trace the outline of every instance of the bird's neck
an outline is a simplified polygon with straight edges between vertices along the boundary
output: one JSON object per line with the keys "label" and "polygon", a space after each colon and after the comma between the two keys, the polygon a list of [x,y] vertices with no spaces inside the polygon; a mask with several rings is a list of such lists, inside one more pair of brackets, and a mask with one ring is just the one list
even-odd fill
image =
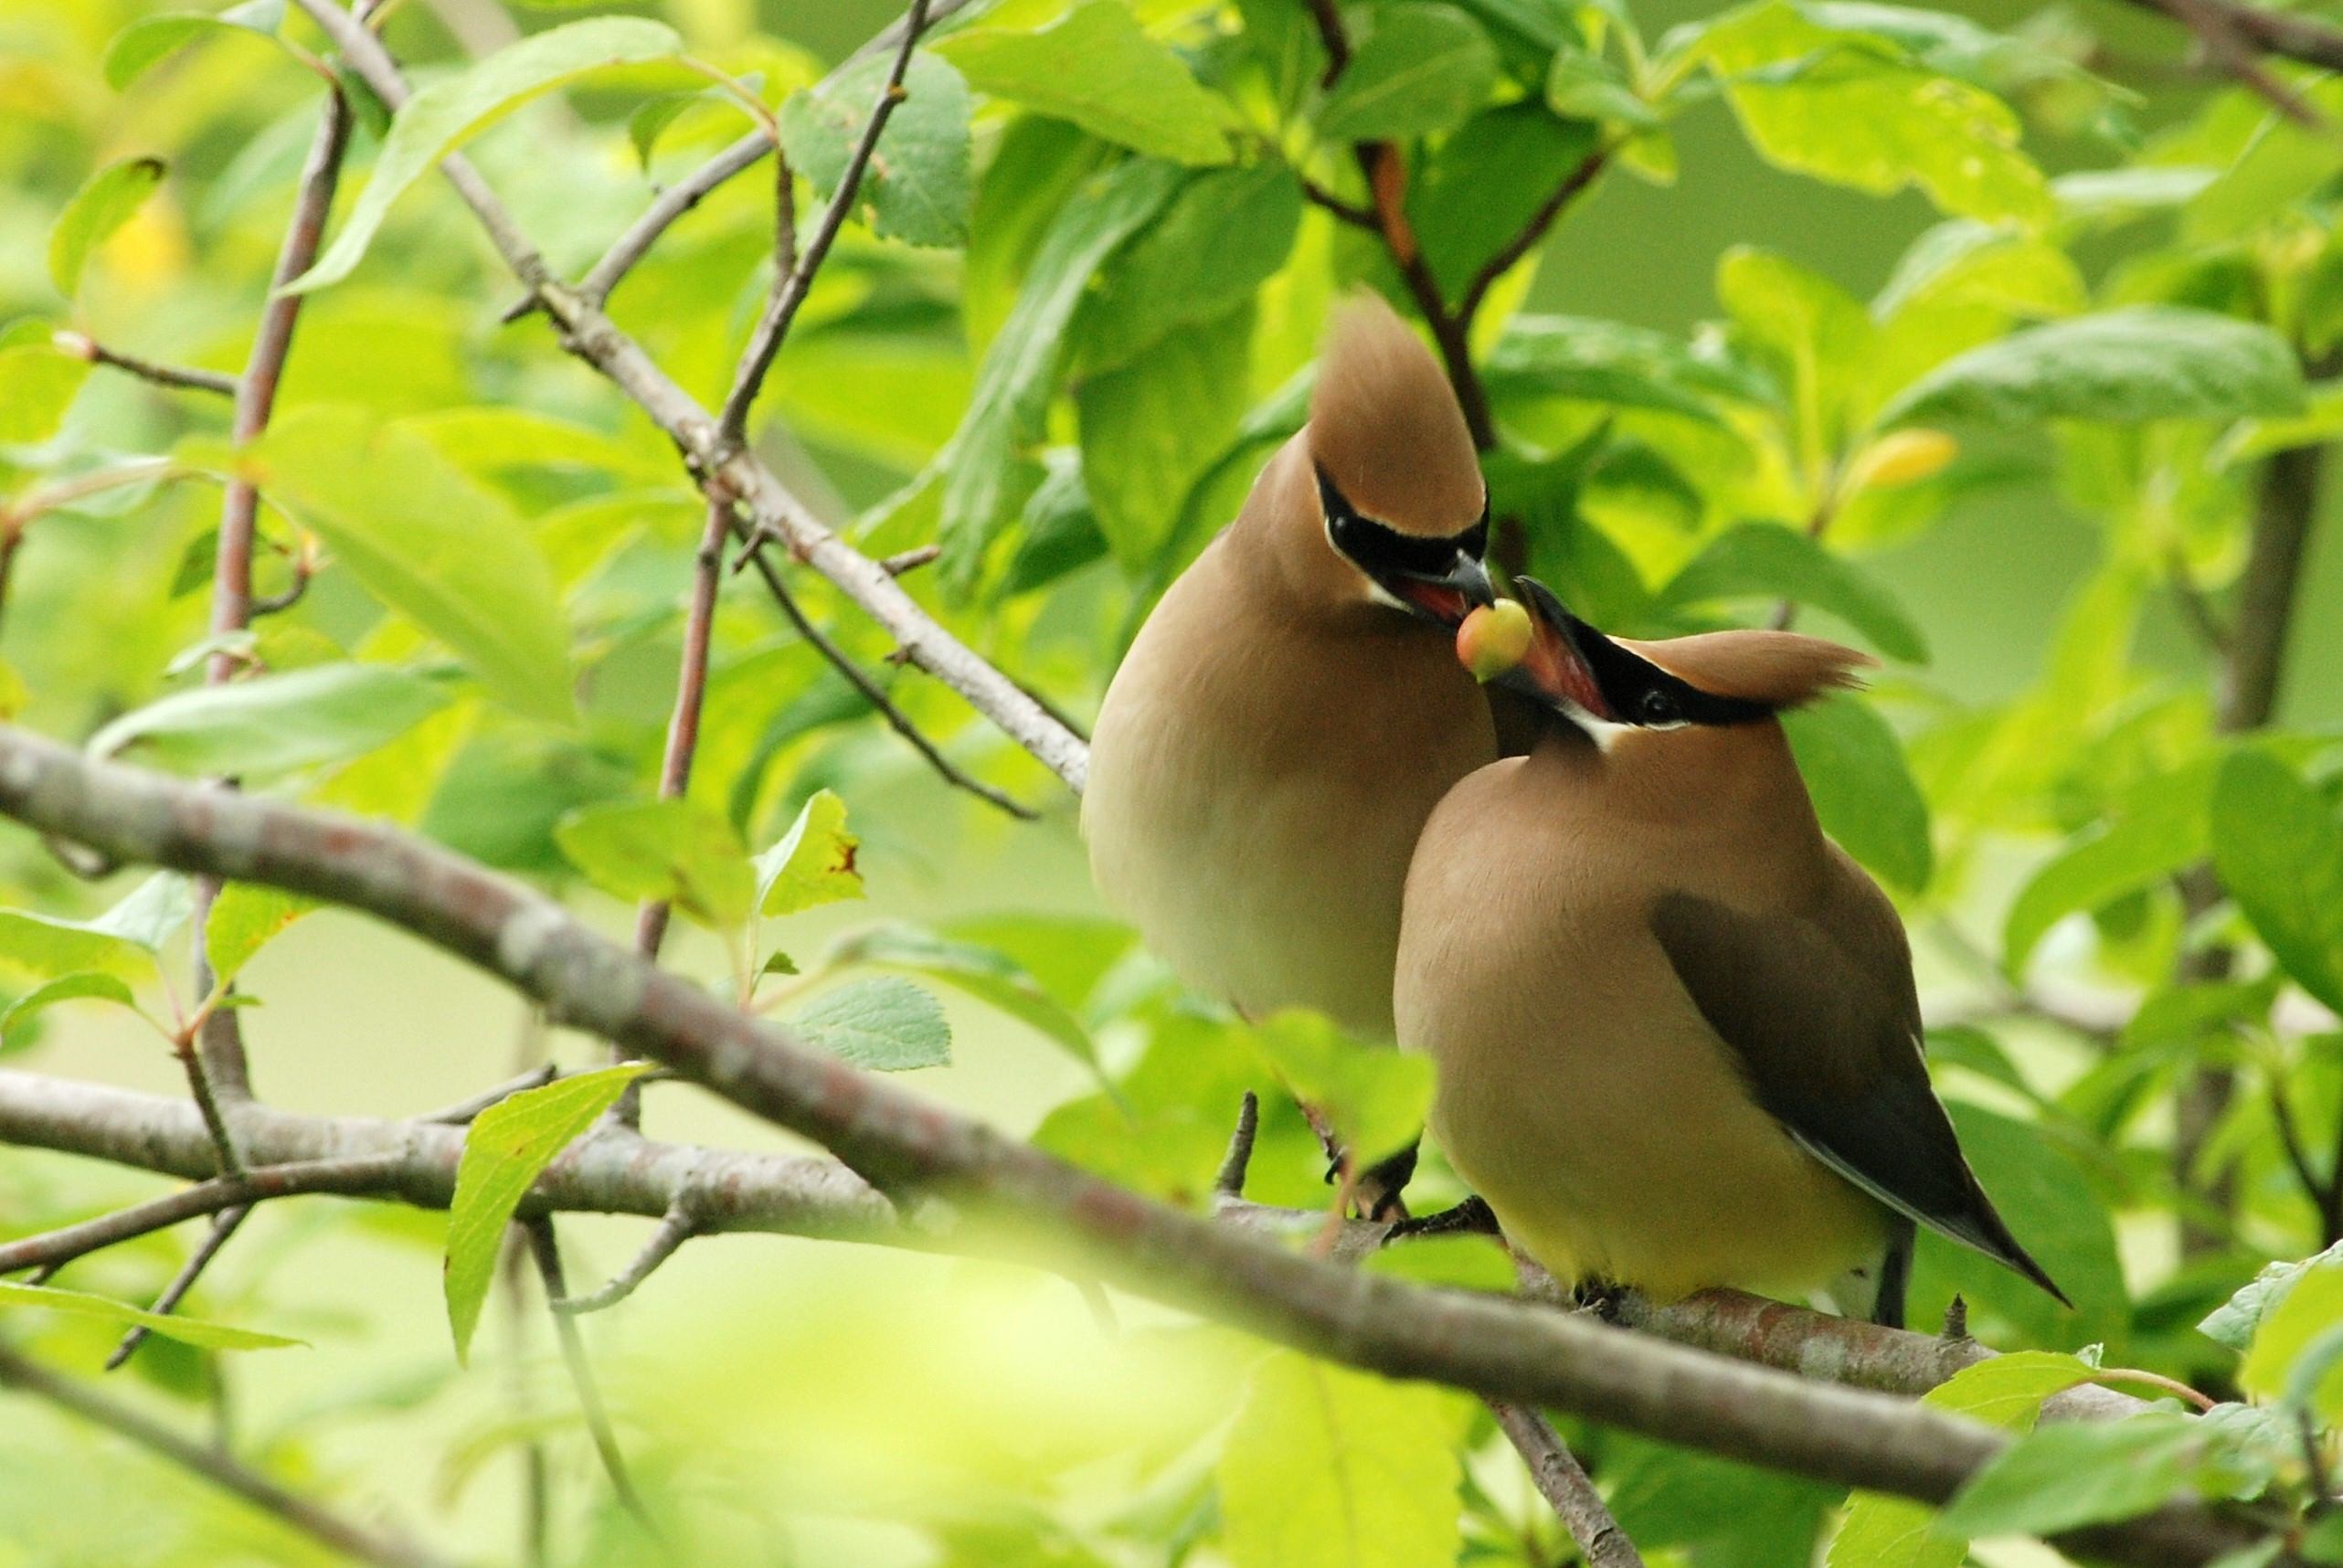
{"label": "bird's neck", "polygon": [[1630,729],[1614,734],[1602,745],[1574,726],[1556,726],[1533,749],[1530,765],[1566,798],[1584,798],[1615,821],[1641,824],[1686,842],[1712,837],[1799,852],[1818,851],[1822,839],[1810,800],[1778,721],[1768,718],[1751,723],[1655,731]]}

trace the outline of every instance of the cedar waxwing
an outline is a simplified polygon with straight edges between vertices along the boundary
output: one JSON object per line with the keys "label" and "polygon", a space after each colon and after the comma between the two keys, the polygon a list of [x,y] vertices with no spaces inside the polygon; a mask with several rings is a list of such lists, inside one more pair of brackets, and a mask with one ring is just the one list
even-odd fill
{"label": "cedar waxwing", "polygon": [[[1921,1021],[1905,932],[1885,894],[1822,833],[1776,714],[1850,683],[1866,655],[1782,630],[1733,630],[1649,643],[1609,639],[1567,613],[1540,584],[1521,579],[1532,622],[1526,652],[1505,681],[1536,690],[1558,715],[1530,753],[1485,766],[1448,793],[1425,828],[1411,867],[1394,990],[1400,1043],[1433,1055],[1440,1071],[1432,1132],[1512,1241],[1562,1279],[1634,1287],[1662,1301],[1723,1286],[1794,1297],[1876,1271],[1873,1317],[1899,1323],[1914,1220],[1981,1252],[2066,1299],[2006,1227],[1970,1171],[1923,1064]],[[1468,655],[1479,624],[1458,638]]]}
{"label": "cedar waxwing", "polygon": [[1189,982],[1255,1015],[1291,1004],[1316,1008],[1371,1041],[1391,1040],[1391,981],[1406,866],[1426,816],[1454,783],[1498,755],[1488,701],[1455,657],[1453,631],[1471,607],[1489,603],[1486,491],[1464,418],[1433,356],[1382,302],[1368,297],[1339,313],[1323,352],[1308,424],[1270,460],[1238,515],[1163,595],[1112,680],[1096,725],[1082,821],[1101,893]]}

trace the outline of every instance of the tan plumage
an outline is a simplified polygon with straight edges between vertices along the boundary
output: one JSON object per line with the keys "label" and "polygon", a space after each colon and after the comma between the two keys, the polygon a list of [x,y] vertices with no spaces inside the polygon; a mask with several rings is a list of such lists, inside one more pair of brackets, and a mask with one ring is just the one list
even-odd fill
{"label": "tan plumage", "polygon": [[1453,656],[1451,630],[1404,607],[1394,591],[1437,597],[1431,579],[1375,579],[1331,542],[1319,473],[1353,510],[1407,540],[1443,540],[1472,526],[1485,513],[1485,495],[1465,423],[1432,356],[1379,301],[1352,305],[1338,318],[1323,359],[1309,424],[1270,461],[1240,514],[1163,596],[1111,683],[1095,729],[1083,821],[1099,890],[1191,983],[1250,1012],[1310,1005],[1370,1038],[1389,1039],[1392,966],[1407,861],[1426,815],[1454,782],[1497,755],[1487,703]]}
{"label": "tan plumage", "polygon": [[[1718,1285],[1796,1296],[1871,1262],[1916,1219],[1983,1250],[2055,1290],[2009,1234],[1969,1172],[1920,1056],[1920,1018],[1904,933],[1886,895],[1822,834],[1774,710],[1847,682],[1861,656],[1811,639],[1756,630],[1600,649],[1591,627],[1556,637],[1548,623],[1526,664],[1565,713],[1529,755],[1492,763],[1457,786],[1426,825],[1409,878],[1395,985],[1400,1043],[1433,1054],[1441,1071],[1432,1128],[1453,1163],[1521,1245],[1561,1277],[1631,1285],[1664,1299]],[[1655,688],[1670,697],[1650,728],[1627,717]],[[1900,1278],[1882,1311],[1901,1312]]]}

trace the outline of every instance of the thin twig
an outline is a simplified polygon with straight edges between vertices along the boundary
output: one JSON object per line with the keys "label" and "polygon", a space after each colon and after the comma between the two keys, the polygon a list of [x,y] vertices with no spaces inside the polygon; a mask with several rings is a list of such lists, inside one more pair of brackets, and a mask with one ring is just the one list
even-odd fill
{"label": "thin twig", "polygon": [[[731,524],[731,506],[711,500],[706,504],[706,523],[694,556],[687,599],[675,700],[669,720],[657,794],[662,800],[681,800],[688,787],[696,748],[708,673],[714,615],[723,572],[725,545]],[[638,911],[635,948],[647,959],[658,959],[672,912],[666,899],[645,900]]]}
{"label": "thin twig", "polygon": [[2185,620],[2206,652],[2217,659],[2226,655],[2231,632],[2221,622],[2180,550],[2176,546],[2171,554],[2166,577]]}
{"label": "thin twig", "polygon": [[271,1198],[308,1193],[357,1194],[380,1191],[396,1181],[405,1170],[404,1157],[394,1152],[251,1167],[239,1176],[217,1177],[84,1222],[0,1244],[0,1276],[33,1267],[55,1267],[98,1250],[198,1217]]}
{"label": "thin twig", "polygon": [[[718,413],[718,440],[735,443],[743,439],[750,409],[794,319],[848,214],[853,210],[861,185],[889,118],[906,95],[904,83],[911,57],[925,26],[930,0],[911,0],[899,44],[860,138],[852,152],[814,235],[791,269],[777,273],[775,287],[755,326],[732,387]],[[784,173],[781,207],[788,212],[791,182]],[[790,224],[790,243],[783,249],[794,250],[793,226]]]}
{"label": "thin twig", "polygon": [[1489,1400],[1488,1404],[1502,1432],[1524,1459],[1536,1488],[1551,1506],[1577,1546],[1587,1568],[1642,1568],[1643,1560],[1631,1540],[1617,1523],[1585,1470],[1551,1425],[1533,1410],[1508,1402]]}
{"label": "thin twig", "polygon": [[1214,1192],[1225,1198],[1240,1198],[1243,1193],[1249,1167],[1257,1139],[1259,1116],[1258,1098],[1253,1091],[1247,1089],[1243,1095],[1235,1128],[1214,1181]]}
{"label": "thin twig", "polygon": [[682,1245],[701,1233],[695,1207],[686,1199],[693,1189],[687,1186],[679,1192],[678,1201],[661,1220],[653,1234],[627,1266],[600,1288],[583,1297],[560,1298],[548,1303],[556,1313],[569,1315],[584,1315],[603,1310],[625,1299]]}
{"label": "thin twig", "polygon": [[[628,1513],[654,1539],[665,1539],[635,1488],[611,1424],[578,1326],[571,1315],[556,1310],[552,1314],[564,1359],[594,1445],[618,1499]],[[549,1304],[566,1300],[567,1293],[554,1224],[548,1215],[522,1222]]]}
{"label": "thin twig", "polygon": [[[201,1242],[148,1309],[154,1314],[166,1315],[175,1310],[212,1259],[253,1211],[249,1204],[218,1211]],[[103,1371],[111,1372],[125,1365],[154,1330],[143,1322],[128,1330],[106,1361]]]}
{"label": "thin twig", "polygon": [[545,1086],[560,1076],[556,1064],[546,1063],[489,1089],[436,1110],[424,1113],[413,1118],[419,1122],[440,1125],[467,1125],[485,1110],[521,1091]]}
{"label": "thin twig", "polygon": [[[652,249],[672,225],[719,186],[776,151],[773,143],[760,128],[732,143],[689,176],[667,187],[636,222],[624,231],[578,283],[576,291],[583,302],[599,310],[617,285]],[[507,312],[504,319],[514,321],[538,304],[534,295]]]}
{"label": "thin twig", "polygon": [[1593,150],[1558,183],[1516,234],[1490,257],[1477,271],[1461,294],[1457,313],[1469,324],[1492,286],[1533,249],[1572,202],[1597,178],[1606,165],[1614,149],[1605,144]]}
{"label": "thin twig", "polygon": [[1376,214],[1369,207],[1349,202],[1305,174],[1299,177],[1304,197],[1346,224],[1380,233],[1380,224]]}
{"label": "thin twig", "polygon": [[972,777],[958,767],[905,715],[855,662],[815,626],[804,612],[763,549],[756,548],[747,557],[765,582],[772,597],[804,641],[813,647],[948,783],[970,792],[1020,820],[1036,821],[1038,813],[997,789]]}
{"label": "thin twig", "polygon": [[162,363],[115,350],[78,331],[61,330],[54,334],[55,344],[61,352],[96,365],[111,367],[167,388],[199,391],[233,397],[239,391],[239,378],[223,373]]}
{"label": "thin twig", "polygon": [[212,1446],[191,1441],[135,1409],[80,1383],[59,1375],[5,1347],[0,1345],[0,1386],[11,1386],[40,1398],[151,1452],[341,1553],[385,1568],[444,1568],[444,1560],[413,1544],[387,1537],[349,1520],[314,1500],[298,1495]]}
{"label": "thin twig", "polygon": [[2303,30],[2286,35],[2297,47],[2285,48],[2271,41],[2271,14],[2224,0],[2132,0],[2135,5],[2158,12],[2179,23],[2191,34],[2206,63],[2263,98],[2291,121],[2314,129],[2324,125],[2321,116],[2286,83],[2271,73],[2256,54],[2260,49],[2307,58],[2319,52],[2329,56],[2325,61],[2311,59],[2331,69],[2343,63],[2343,37],[2313,23]]}

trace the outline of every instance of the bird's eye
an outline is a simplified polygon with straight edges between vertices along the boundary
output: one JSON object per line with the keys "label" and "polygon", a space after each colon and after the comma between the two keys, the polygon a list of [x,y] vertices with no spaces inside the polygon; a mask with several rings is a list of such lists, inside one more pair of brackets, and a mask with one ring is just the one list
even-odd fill
{"label": "bird's eye", "polygon": [[1646,691],[1638,701],[1637,709],[1638,721],[1644,726],[1661,726],[1681,722],[1683,715],[1680,705],[1672,695],[1664,690],[1653,688]]}

